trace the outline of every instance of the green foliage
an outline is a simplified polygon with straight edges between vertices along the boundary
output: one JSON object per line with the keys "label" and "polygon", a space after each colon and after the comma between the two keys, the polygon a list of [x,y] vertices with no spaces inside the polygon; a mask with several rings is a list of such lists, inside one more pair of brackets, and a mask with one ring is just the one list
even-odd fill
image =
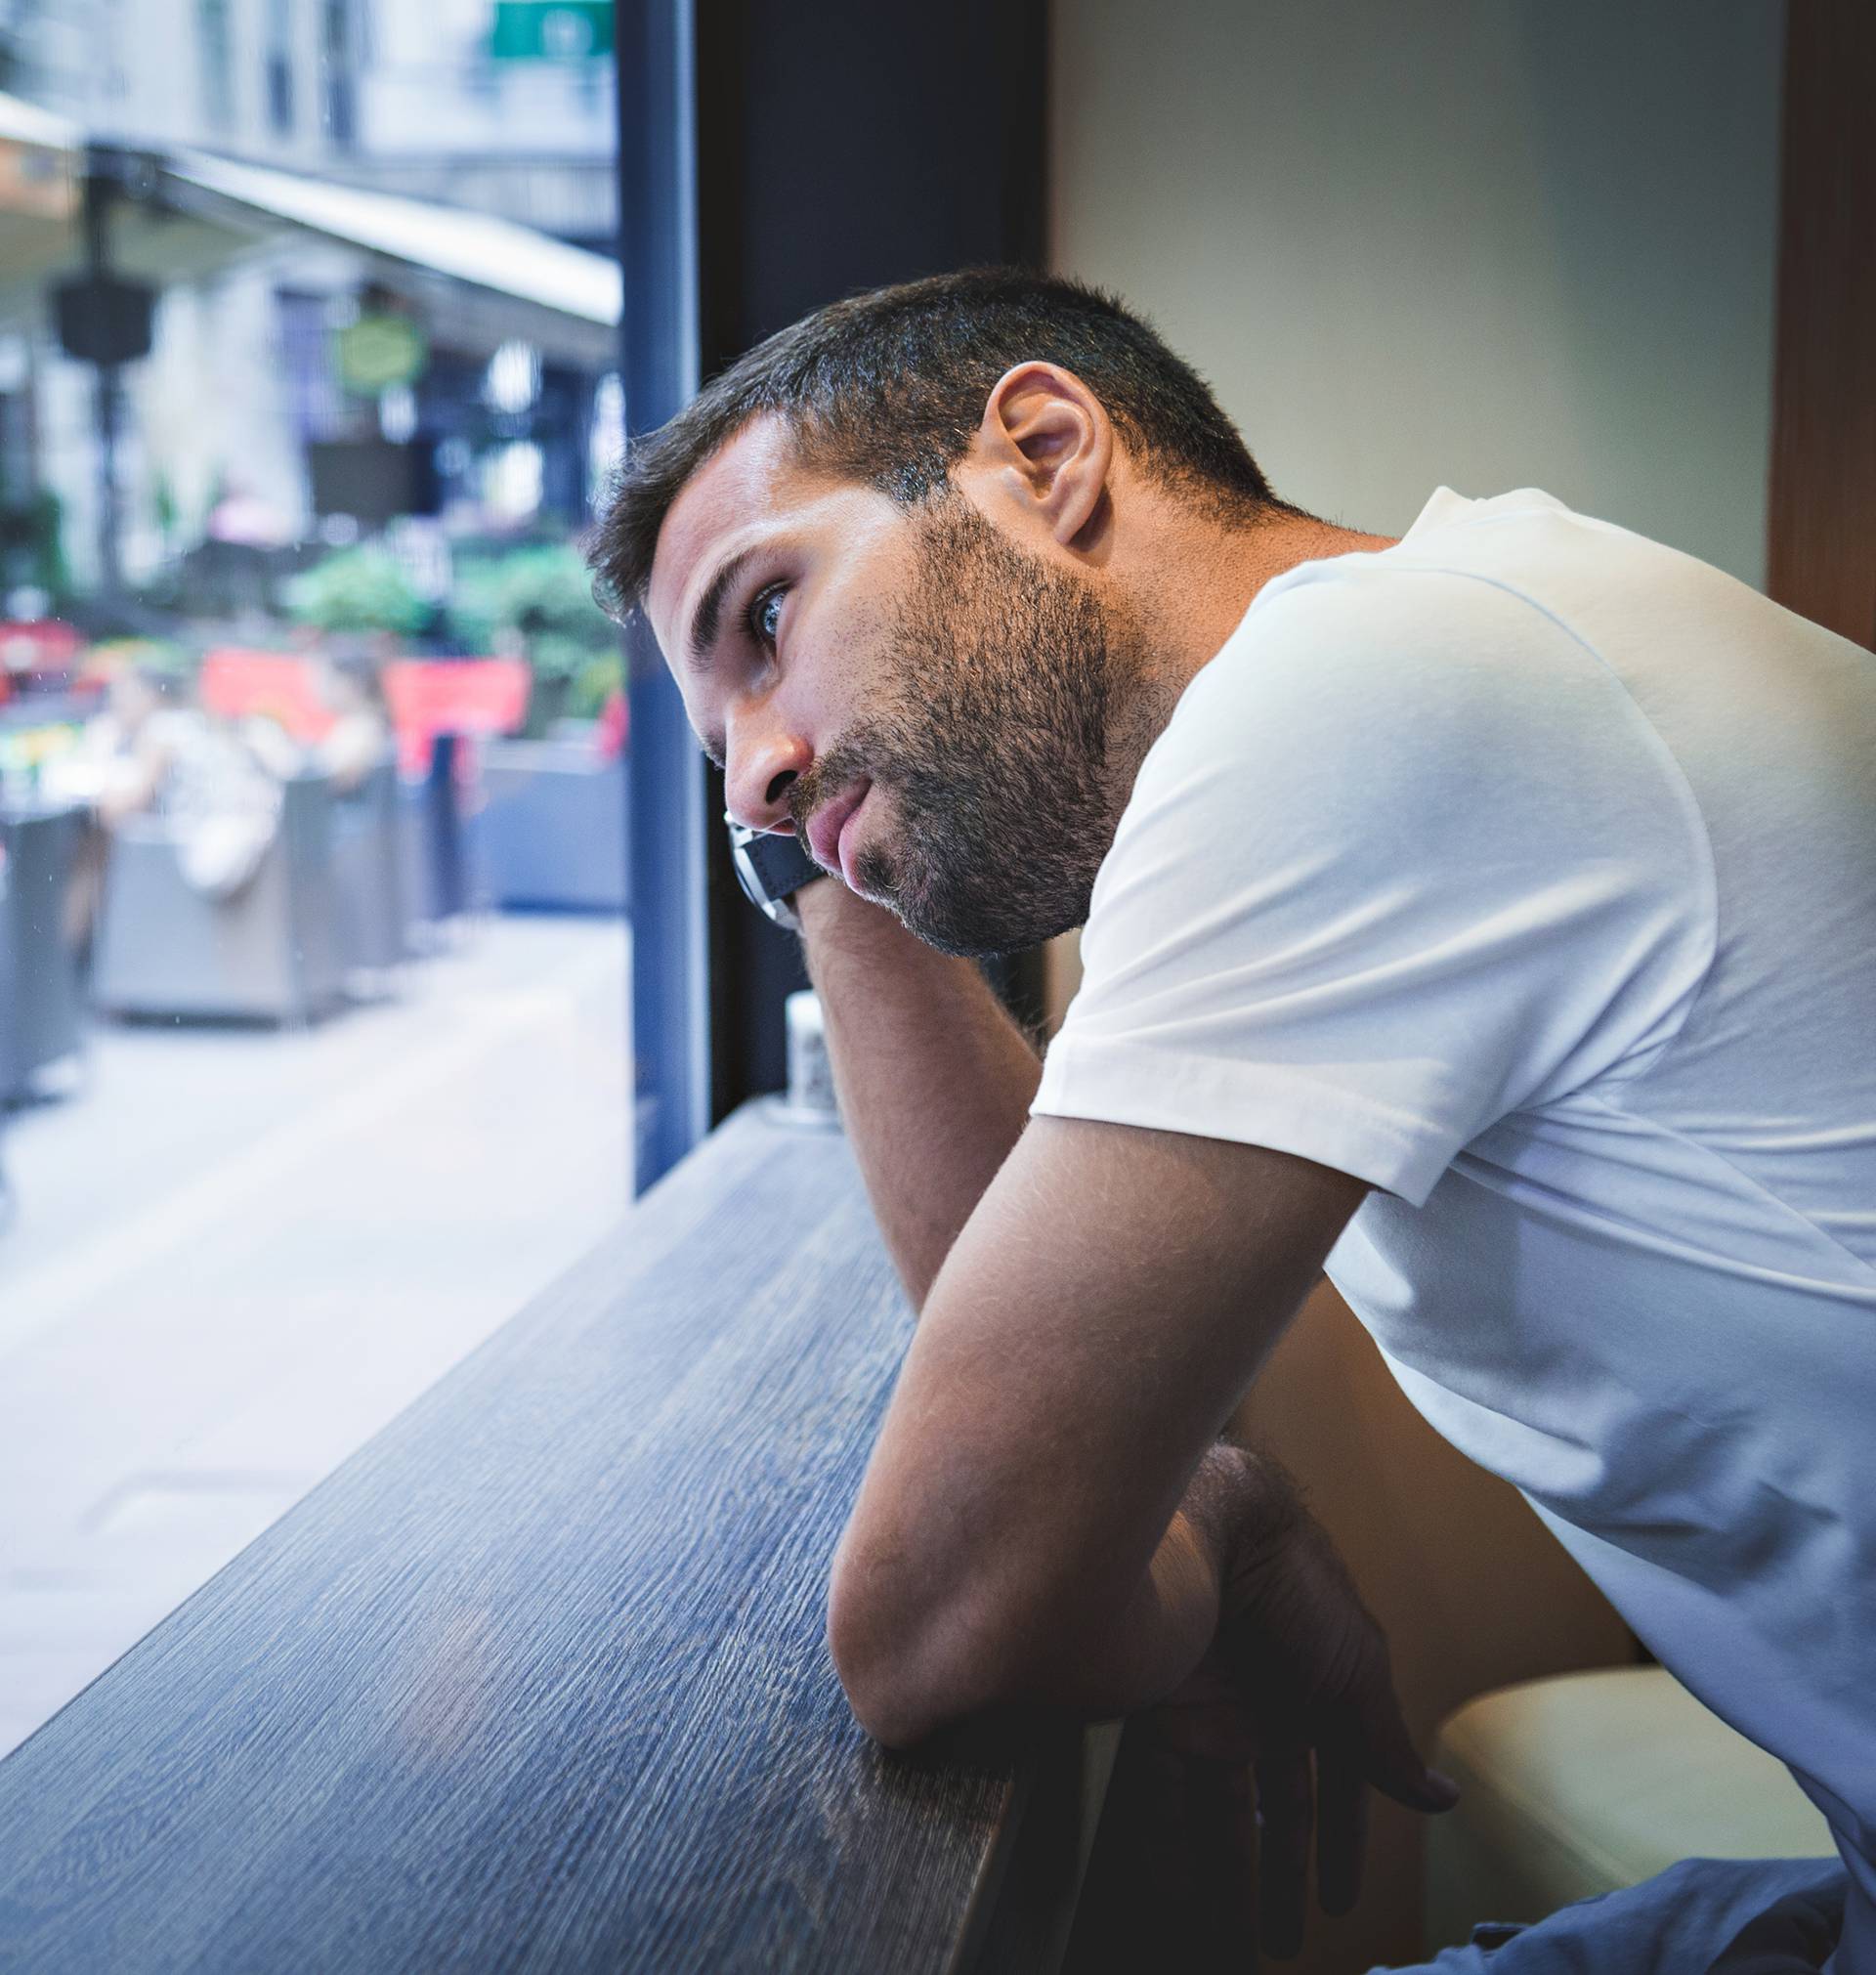
{"label": "green foliage", "polygon": [[615,683],[619,673],[618,631],[592,599],[590,573],[576,548],[565,543],[532,546],[487,560],[458,559],[450,610],[459,636],[472,649],[488,651],[505,644],[520,644],[539,680],[567,680],[576,701],[589,697],[594,682],[587,675],[608,667]]}
{"label": "green foliage", "polygon": [[335,552],[286,585],[286,603],[293,621],[332,632],[390,631],[409,635],[423,626],[430,609],[413,588],[395,557],[380,547],[363,545]]}
{"label": "green foliage", "polygon": [[597,717],[613,694],[624,686],[623,655],[616,649],[607,654],[590,660],[572,679],[565,711],[571,717],[591,719]]}
{"label": "green foliage", "polygon": [[175,536],[180,524],[180,510],[173,484],[167,473],[158,469],[151,479],[149,493],[151,515],[159,536],[166,548]]}

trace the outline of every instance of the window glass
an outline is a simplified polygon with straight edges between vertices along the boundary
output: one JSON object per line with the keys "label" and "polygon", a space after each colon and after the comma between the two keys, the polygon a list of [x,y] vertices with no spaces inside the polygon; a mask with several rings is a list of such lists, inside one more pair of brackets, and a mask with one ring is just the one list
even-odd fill
{"label": "window glass", "polygon": [[230,0],[197,0],[196,24],[202,117],[206,131],[220,137],[229,133],[234,119],[233,61],[231,38]]}
{"label": "window glass", "polygon": [[295,116],[294,66],[292,51],[292,0],[269,0],[267,11],[267,43],[264,71],[268,125],[274,137],[290,136]]}
{"label": "window glass", "polygon": [[630,1199],[625,701],[618,633],[595,605],[578,542],[622,435],[610,15],[576,4],[558,24],[490,0],[102,0],[83,38],[66,9],[16,9],[0,143],[0,1748],[5,1752],[613,1226]]}

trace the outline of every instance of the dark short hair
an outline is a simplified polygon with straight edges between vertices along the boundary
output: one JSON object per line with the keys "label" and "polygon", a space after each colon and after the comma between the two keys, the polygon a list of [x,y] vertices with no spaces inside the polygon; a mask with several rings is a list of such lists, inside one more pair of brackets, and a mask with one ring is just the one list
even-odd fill
{"label": "dark short hair", "polygon": [[1076,373],[1098,396],[1126,447],[1158,481],[1210,509],[1232,513],[1280,506],[1238,432],[1203,379],[1138,316],[1108,294],[1075,280],[1014,269],[966,270],[874,290],[827,305],[750,350],[709,383],[681,413],[629,447],[587,545],[601,603],[619,616],[642,603],[663,520],[687,482],[729,440],[755,416],[775,412],[789,421],[802,464],[874,486],[907,508],[942,491],[979,427],[989,393],[1005,370],[1026,360],[1053,361]]}

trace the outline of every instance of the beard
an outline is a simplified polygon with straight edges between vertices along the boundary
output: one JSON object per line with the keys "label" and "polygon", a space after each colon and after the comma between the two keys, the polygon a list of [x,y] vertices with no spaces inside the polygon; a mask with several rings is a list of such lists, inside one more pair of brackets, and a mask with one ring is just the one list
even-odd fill
{"label": "beard", "polygon": [[954,494],[914,519],[921,535],[913,582],[890,619],[884,666],[895,704],[866,716],[792,787],[790,804],[798,832],[823,798],[864,776],[892,795],[897,827],[890,841],[860,848],[854,868],[859,888],[893,911],[916,936],[948,954],[984,958],[1029,947],[1086,922],[1095,875],[1112,841],[1117,815],[1109,786],[1109,729],[1117,634],[1115,616],[1087,581],[1015,547],[966,500]]}

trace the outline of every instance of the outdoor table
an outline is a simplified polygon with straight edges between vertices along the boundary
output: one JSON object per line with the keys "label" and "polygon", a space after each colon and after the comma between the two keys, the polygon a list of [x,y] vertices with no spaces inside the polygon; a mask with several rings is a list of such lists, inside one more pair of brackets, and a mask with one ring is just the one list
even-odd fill
{"label": "outdoor table", "polygon": [[659,1184],[597,1251],[379,1435],[0,1766],[0,1966],[39,1969],[401,1970],[1046,1971],[1058,1962],[1113,1749],[1113,1730],[1039,1730],[1021,1744],[985,1731],[915,1756],[882,1751],[853,1722],[824,1643],[827,1572],[913,1325],[841,1135],[796,1128],[752,1104]]}
{"label": "outdoor table", "polygon": [[26,1095],[37,1073],[80,1051],[83,1042],[78,968],[65,917],[88,819],[82,804],[39,802],[0,806],[0,1101]]}

